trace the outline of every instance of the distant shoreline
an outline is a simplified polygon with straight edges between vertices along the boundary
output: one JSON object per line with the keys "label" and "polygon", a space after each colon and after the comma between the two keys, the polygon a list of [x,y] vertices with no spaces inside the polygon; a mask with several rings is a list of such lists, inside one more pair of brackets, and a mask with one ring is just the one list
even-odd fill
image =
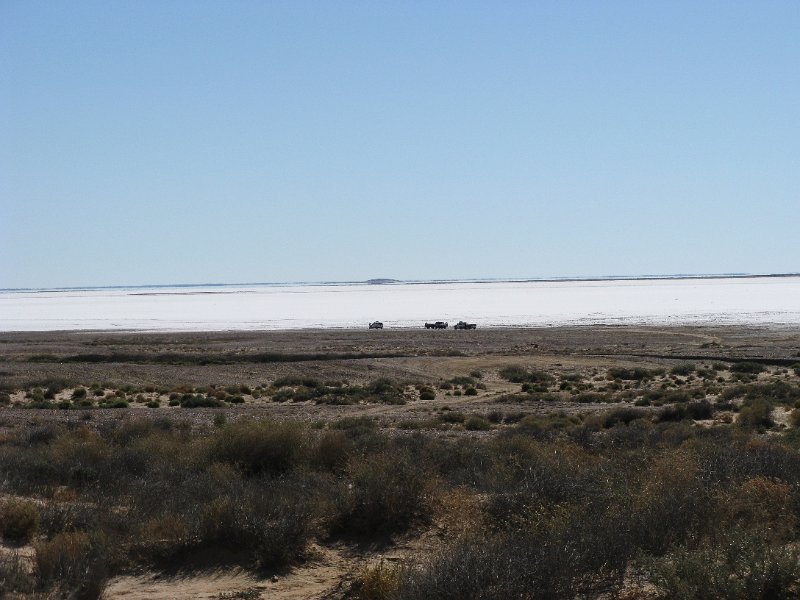
{"label": "distant shoreline", "polygon": [[409,280],[401,280],[385,278],[360,281],[276,282],[151,284],[135,285],[78,286],[30,288],[0,288],[0,293],[31,292],[68,292],[81,291],[198,288],[280,287],[299,286],[345,286],[368,285],[384,286],[399,285],[433,285],[467,283],[475,284],[486,283],[552,283],[618,281],[653,281],[743,279],[800,277],[800,272],[787,273],[749,274],[745,273],[717,274],[640,275],[632,276],[619,275],[605,276],[525,278],[484,278]]}

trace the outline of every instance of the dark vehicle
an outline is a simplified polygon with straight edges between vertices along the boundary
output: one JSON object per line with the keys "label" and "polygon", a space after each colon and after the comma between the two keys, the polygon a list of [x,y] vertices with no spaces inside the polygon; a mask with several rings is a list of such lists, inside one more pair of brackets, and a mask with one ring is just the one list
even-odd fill
{"label": "dark vehicle", "polygon": [[437,321],[438,322],[430,323],[426,322],[425,324],[425,328],[428,329],[446,329],[448,328],[448,324],[447,322]]}
{"label": "dark vehicle", "polygon": [[457,330],[461,329],[465,330],[476,329],[476,324],[474,323],[468,323],[464,321],[459,321],[453,328]]}
{"label": "dark vehicle", "polygon": [[369,329],[383,329],[383,323],[378,321],[373,322],[369,323]]}

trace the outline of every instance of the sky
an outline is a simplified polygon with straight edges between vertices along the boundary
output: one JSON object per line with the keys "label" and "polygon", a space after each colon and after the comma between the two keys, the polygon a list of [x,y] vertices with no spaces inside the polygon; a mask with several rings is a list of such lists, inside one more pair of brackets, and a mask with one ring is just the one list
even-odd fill
{"label": "sky", "polygon": [[0,0],[0,288],[189,283],[352,281],[374,278],[431,279],[724,273],[800,272],[800,1],[676,1],[336,2],[204,0],[76,1]]}

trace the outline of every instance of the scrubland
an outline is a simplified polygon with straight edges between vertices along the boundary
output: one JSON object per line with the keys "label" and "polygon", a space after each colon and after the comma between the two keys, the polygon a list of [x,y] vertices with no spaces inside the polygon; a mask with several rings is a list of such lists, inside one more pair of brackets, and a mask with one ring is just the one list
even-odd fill
{"label": "scrubland", "polygon": [[[354,332],[194,337],[7,335],[0,342],[0,589],[9,597],[404,598],[794,598],[800,592],[800,333],[792,330],[587,328],[579,330],[515,330],[487,332]],[[243,573],[221,589],[196,583],[209,573]]]}

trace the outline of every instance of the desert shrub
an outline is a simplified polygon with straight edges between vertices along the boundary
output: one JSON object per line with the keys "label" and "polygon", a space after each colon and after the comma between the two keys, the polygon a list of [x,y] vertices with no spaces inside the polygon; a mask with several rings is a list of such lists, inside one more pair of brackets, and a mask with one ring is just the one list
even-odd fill
{"label": "desert shrub", "polygon": [[0,504],[0,532],[4,540],[16,543],[24,542],[28,541],[39,526],[40,520],[40,515],[38,507],[33,502],[16,500],[6,500]]}
{"label": "desert shrub", "polygon": [[467,387],[464,393],[467,396],[477,396],[478,394],[476,388],[472,387]]}
{"label": "desert shrub", "polygon": [[273,387],[277,388],[286,387],[304,386],[310,388],[317,388],[324,387],[323,383],[316,379],[305,377],[291,376],[287,376],[278,379],[273,383]]}
{"label": "desert shrub", "polygon": [[218,496],[201,508],[199,518],[200,544],[213,547],[223,547],[250,553],[261,568],[285,566],[302,552],[308,542],[310,509],[308,501],[290,487],[282,486],[272,486],[266,490],[246,489],[232,495]]}
{"label": "desert shrub", "polygon": [[[0,590],[5,594],[12,598],[19,597],[35,597],[31,594],[34,590],[35,581],[29,572],[26,559],[25,561],[19,552],[4,552],[0,557]],[[21,595],[16,597],[15,593]]]}
{"label": "desert shrub", "polygon": [[612,396],[608,394],[593,392],[583,392],[570,397],[573,401],[581,403],[604,403],[612,401]]}
{"label": "desert shrub", "polygon": [[714,406],[708,401],[704,399],[699,401],[684,403],[679,403],[669,406],[664,407],[659,413],[657,419],[659,422],[680,421],[685,419],[700,420],[713,418]]}
{"label": "desert shrub", "polygon": [[627,380],[640,381],[652,378],[657,372],[656,371],[640,367],[631,368],[617,367],[612,367],[607,372],[607,378],[612,380],[616,379]]}
{"label": "desert shrub", "polygon": [[464,422],[464,426],[466,430],[473,431],[485,431],[491,429],[491,423],[486,419],[480,416],[476,415],[470,415]]}
{"label": "desert shrub", "polygon": [[427,387],[420,390],[419,397],[420,400],[434,400],[436,397],[435,391],[432,389]]}
{"label": "desert shrub", "polygon": [[331,429],[344,431],[349,438],[359,440],[370,438],[376,435],[377,429],[377,422],[373,418],[365,416],[360,416],[356,417],[344,417],[330,424]]}
{"label": "desert shrub", "polygon": [[747,374],[758,374],[764,371],[765,369],[764,365],[755,362],[745,361],[733,363],[730,367],[730,371],[734,373]]}
{"label": "desert shrub", "polygon": [[113,398],[99,403],[98,406],[101,408],[127,408],[130,406],[126,400],[119,398]]}
{"label": "desert shrub", "polygon": [[281,389],[272,395],[271,399],[275,402],[285,402],[291,400],[294,396],[294,390],[288,389]]}
{"label": "desert shrub", "polygon": [[686,412],[688,417],[695,420],[704,420],[713,418],[714,409],[713,405],[708,400],[704,399],[699,401],[691,402],[686,405]]}
{"label": "desert shrub", "polygon": [[438,415],[438,419],[444,423],[448,423],[455,424],[464,422],[466,417],[463,413],[455,411],[448,411]]}
{"label": "desert shrub", "polygon": [[605,429],[611,428],[619,424],[626,425],[637,419],[645,418],[648,414],[645,410],[632,407],[621,407],[591,416],[587,421],[587,425],[595,425]]}
{"label": "desert shrub", "polygon": [[772,405],[767,401],[760,398],[749,402],[741,408],[736,422],[740,427],[751,429],[762,430],[770,428],[775,425],[772,416]]}
{"label": "desert shrub", "polygon": [[354,449],[354,445],[351,439],[341,430],[331,430],[323,433],[316,441],[311,450],[310,457],[310,461],[311,465],[318,469],[327,471],[336,472],[343,470],[352,454]]}
{"label": "desert shrub", "polygon": [[191,394],[185,394],[181,396],[180,405],[183,408],[196,408],[200,407],[205,408],[217,408],[223,406],[223,403],[212,396],[207,396]]}
{"label": "desert shrub", "polygon": [[681,600],[697,599],[708,600],[723,598],[735,600],[796,598],[800,590],[800,557],[795,547],[770,544],[756,535],[739,531],[725,533],[722,543],[713,544],[706,540],[697,547],[680,546],[661,558],[650,561],[648,567],[652,570],[655,582],[665,597]]}
{"label": "desert shrub", "polygon": [[91,535],[84,532],[64,532],[56,535],[52,540],[34,543],[36,572],[40,581],[44,586],[49,587],[57,584],[75,590],[77,598],[99,598],[104,584],[109,575],[109,562],[112,555],[106,539],[99,535]]}
{"label": "desert shrub", "polygon": [[78,387],[80,388],[75,388],[72,393],[72,398],[75,399],[80,399],[85,398],[87,394],[87,390],[82,387]]}
{"label": "desert shrub", "polygon": [[453,384],[449,382],[444,382],[439,385],[439,389],[446,390],[452,390],[453,388]]}
{"label": "desert shrub", "polygon": [[686,403],[690,401],[691,397],[688,391],[684,390],[665,390],[649,390],[644,393],[643,398],[652,404],[658,406],[671,403]]}
{"label": "desert shrub", "polygon": [[369,383],[364,389],[367,394],[376,397],[382,402],[390,404],[403,404],[404,402],[402,395],[402,391],[390,380],[385,378],[380,378]]}
{"label": "desert shrub", "polygon": [[367,565],[362,571],[356,581],[357,598],[360,600],[387,600],[396,596],[400,583],[400,574],[401,572],[400,567],[387,563],[382,559],[377,564]]}
{"label": "desert shrub", "polygon": [[223,435],[215,436],[212,447],[212,457],[217,460],[229,463],[238,467],[245,475],[266,474],[277,475],[287,472],[304,460],[308,446],[307,434],[300,425],[293,423],[286,423],[262,421],[241,421],[227,426]]}
{"label": "desert shrub", "polygon": [[670,373],[674,375],[685,376],[692,374],[695,370],[695,365],[688,363],[684,363],[682,364],[676,365],[670,369]]}
{"label": "desert shrub", "polygon": [[397,448],[371,454],[358,461],[352,461],[348,468],[349,484],[344,484],[336,499],[337,513],[332,526],[334,531],[346,535],[379,535],[403,530],[416,521],[423,521],[429,519],[435,483],[433,474],[407,451]]}
{"label": "desert shrub", "polygon": [[741,384],[726,388],[719,396],[720,401],[727,401],[742,397],[746,403],[759,399],[762,399],[771,403],[775,403],[787,405],[792,405],[800,400],[800,386],[782,381],[776,381],[768,383],[759,383]]}
{"label": "desert shrub", "polygon": [[521,366],[511,366],[503,368],[499,371],[499,375],[503,378],[513,383],[528,383],[548,385],[555,381],[551,375],[543,371],[539,371],[531,369],[527,369]]}

